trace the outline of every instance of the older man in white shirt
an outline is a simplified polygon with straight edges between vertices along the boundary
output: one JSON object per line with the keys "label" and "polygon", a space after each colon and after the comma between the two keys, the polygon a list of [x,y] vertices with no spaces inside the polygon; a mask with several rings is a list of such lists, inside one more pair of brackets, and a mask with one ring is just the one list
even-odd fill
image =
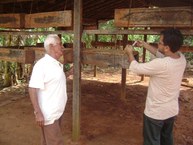
{"label": "older man in white shirt", "polygon": [[37,124],[42,128],[42,145],[64,145],[64,141],[62,136],[61,127],[61,123],[62,117],[66,104],[67,100],[66,81],[66,77],[63,71],[63,65],[57,60],[63,55],[62,48],[63,50],[63,45],[60,38],[56,35],[51,34],[47,36],[44,43],[44,47],[46,51],[45,56],[38,61],[35,65],[33,69],[29,84],[29,90],[30,98],[32,103]]}

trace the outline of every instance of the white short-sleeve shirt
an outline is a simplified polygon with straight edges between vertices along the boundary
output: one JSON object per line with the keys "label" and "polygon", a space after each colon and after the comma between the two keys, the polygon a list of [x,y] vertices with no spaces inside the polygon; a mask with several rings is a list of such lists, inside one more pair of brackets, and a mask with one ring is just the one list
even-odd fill
{"label": "white short-sleeve shirt", "polygon": [[29,84],[29,87],[38,89],[38,100],[40,108],[44,116],[45,121],[44,125],[52,124],[55,120],[59,119],[63,113],[66,105],[67,100],[66,83],[66,79],[65,75],[63,71],[63,65],[59,62],[50,56],[46,54],[45,56],[36,63],[33,69]]}

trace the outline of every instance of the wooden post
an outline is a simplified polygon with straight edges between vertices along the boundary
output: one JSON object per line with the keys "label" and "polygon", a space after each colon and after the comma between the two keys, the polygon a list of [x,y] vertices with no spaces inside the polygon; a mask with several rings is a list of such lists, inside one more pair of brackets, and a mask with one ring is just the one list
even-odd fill
{"label": "wooden post", "polygon": [[73,108],[73,112],[72,132],[72,137],[73,141],[78,141],[78,140],[80,136],[80,104],[81,88],[80,90],[81,82],[81,72],[80,57],[81,40],[82,30],[82,0],[74,0],[74,35],[73,52],[74,66],[73,85],[73,100],[72,104]]}
{"label": "wooden post", "polygon": [[[98,66],[94,65],[94,77],[96,77],[97,73],[97,67]],[[95,34],[95,42],[98,42],[98,34]],[[97,31],[99,27],[98,21],[97,22]],[[97,46],[96,47],[97,49]]]}
{"label": "wooden post", "polygon": [[[94,75],[92,76],[96,77],[97,67],[98,66],[94,65]],[[98,35],[97,34],[93,35],[95,36],[95,41],[98,41]],[[97,48],[96,46],[95,48]]]}
{"label": "wooden post", "polygon": [[[146,50],[147,49],[143,48],[143,55],[142,62],[144,63],[145,62],[146,54]],[[147,41],[147,35],[145,33],[144,37],[144,41],[148,42]],[[145,80],[144,79],[144,75],[141,75],[141,81]]]}
{"label": "wooden post", "polygon": [[[126,97],[126,69],[124,68],[122,68],[121,81],[121,99],[123,99],[123,101]],[[124,49],[128,41],[128,35],[124,35],[123,38],[123,47]]]}

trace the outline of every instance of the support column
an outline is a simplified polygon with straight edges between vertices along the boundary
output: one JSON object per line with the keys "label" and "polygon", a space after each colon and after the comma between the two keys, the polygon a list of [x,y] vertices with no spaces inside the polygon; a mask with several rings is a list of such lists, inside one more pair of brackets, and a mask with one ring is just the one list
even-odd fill
{"label": "support column", "polygon": [[81,59],[80,53],[81,45],[82,27],[82,0],[74,0],[74,33],[73,52],[74,66],[73,85],[73,91],[72,112],[73,110],[72,117],[72,137],[73,141],[78,141],[80,137],[80,114],[81,90]]}
{"label": "support column", "polygon": [[[142,62],[144,63],[145,62],[146,54],[146,50],[147,49],[143,48],[143,53]],[[147,35],[145,33],[144,37],[144,41],[147,42]],[[144,79],[144,75],[141,75],[141,81],[145,80]]]}
{"label": "support column", "polygon": [[[97,73],[97,67],[98,66],[94,65],[94,77],[96,77]],[[95,34],[95,42],[98,42],[98,34]],[[97,22],[97,31],[99,27],[99,25],[98,20]],[[96,46],[96,48],[97,48],[97,47]]]}
{"label": "support column", "polygon": [[[124,68],[122,68],[121,81],[121,99],[125,100],[126,98],[126,69]],[[128,42],[128,35],[124,35],[123,38],[123,47],[124,49],[127,44]]]}

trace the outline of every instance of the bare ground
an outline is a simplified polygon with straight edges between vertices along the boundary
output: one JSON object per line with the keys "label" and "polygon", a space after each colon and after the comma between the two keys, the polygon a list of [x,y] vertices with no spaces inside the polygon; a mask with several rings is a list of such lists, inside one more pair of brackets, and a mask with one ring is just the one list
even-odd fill
{"label": "bare ground", "polygon": [[[105,70],[107,71],[99,70],[98,71],[97,77],[94,78],[91,70],[85,70],[82,74],[82,83],[81,87],[82,91],[81,100],[81,133],[80,140],[76,142],[72,142],[72,79],[69,79],[67,83],[68,87],[68,101],[64,117],[64,138],[66,145],[142,145],[142,131],[143,111],[145,106],[146,92],[147,94],[148,77],[145,77],[145,81],[139,82],[140,78],[139,76],[129,73],[127,76],[126,97],[124,100],[120,98],[121,88],[120,79],[121,81],[121,70]],[[39,145],[40,140],[39,136],[40,130],[37,126],[34,120],[33,109],[24,85],[14,86],[0,91],[0,145]],[[177,118],[174,128],[175,145],[193,145],[193,127],[192,123],[193,117],[193,88],[182,86],[180,96],[180,112]],[[192,72],[188,76],[189,85],[192,83]]]}

